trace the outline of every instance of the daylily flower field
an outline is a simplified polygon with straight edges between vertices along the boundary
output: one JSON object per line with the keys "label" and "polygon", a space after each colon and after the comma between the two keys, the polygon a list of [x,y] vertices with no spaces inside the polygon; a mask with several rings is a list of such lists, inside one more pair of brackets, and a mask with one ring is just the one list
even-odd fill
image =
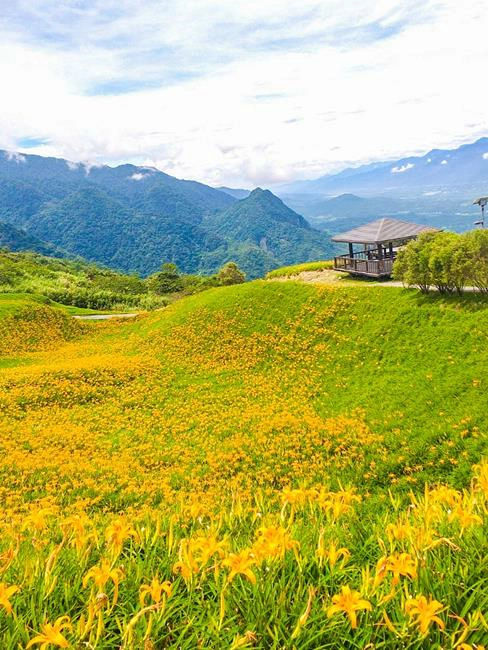
{"label": "daylily flower field", "polygon": [[435,648],[467,650],[488,648],[487,530],[488,472],[485,437],[488,430],[488,301],[475,295],[449,299],[393,288],[356,287],[322,288],[289,283],[258,282],[201,293],[131,322],[79,323],[44,306],[0,321],[0,650],[35,649],[286,648]]}

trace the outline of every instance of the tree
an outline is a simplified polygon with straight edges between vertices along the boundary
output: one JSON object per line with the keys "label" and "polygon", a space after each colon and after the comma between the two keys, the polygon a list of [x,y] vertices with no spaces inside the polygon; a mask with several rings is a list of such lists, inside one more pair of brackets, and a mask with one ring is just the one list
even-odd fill
{"label": "tree", "polygon": [[465,254],[466,248],[463,237],[455,233],[449,232],[438,232],[432,240],[429,252],[429,266],[431,273],[432,282],[436,287],[440,293],[449,293],[456,290],[460,293],[466,284],[468,267],[466,261],[469,266],[469,255],[467,261]]}
{"label": "tree", "polygon": [[228,285],[239,284],[245,282],[246,277],[245,273],[241,271],[235,262],[231,261],[222,266],[217,275],[217,280],[219,285]]}
{"label": "tree", "polygon": [[427,292],[433,282],[432,274],[429,262],[432,243],[437,233],[429,231],[420,234],[418,238],[409,242],[404,248],[399,251],[397,259],[394,264],[393,269],[393,275],[394,279],[399,280],[409,286],[418,286],[422,292]]}
{"label": "tree", "polygon": [[476,286],[480,291],[488,292],[488,230],[476,230],[461,235],[449,232],[429,232],[423,233],[399,252],[393,268],[393,277],[410,286],[417,285],[423,291],[428,291],[430,285],[434,285],[441,294],[456,291],[460,294],[466,286]]}
{"label": "tree", "polygon": [[488,229],[481,229],[471,231],[465,234],[466,241],[471,261],[471,268],[469,274],[469,282],[483,292],[488,292]]}
{"label": "tree", "polygon": [[157,294],[162,294],[175,293],[183,289],[183,281],[180,275],[176,264],[168,262],[161,265],[161,271],[149,277],[147,281],[149,288]]}

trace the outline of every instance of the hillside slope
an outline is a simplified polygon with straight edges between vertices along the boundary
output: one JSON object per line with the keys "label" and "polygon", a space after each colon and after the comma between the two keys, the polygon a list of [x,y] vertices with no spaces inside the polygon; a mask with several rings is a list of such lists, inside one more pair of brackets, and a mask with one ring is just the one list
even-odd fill
{"label": "hillside slope", "polygon": [[226,262],[234,258],[252,279],[276,266],[323,256],[331,248],[328,237],[312,231],[304,219],[290,210],[269,193],[261,196],[254,194],[239,202],[227,193],[196,182],[176,179],[156,169],[129,165],[95,167],[52,158],[12,154],[0,151],[0,219],[17,228],[25,228],[35,236],[48,241],[68,252],[129,272],[152,273],[165,261],[173,261],[185,273],[205,272],[214,273]]}
{"label": "hillside slope", "polygon": [[226,210],[209,215],[202,224],[206,231],[225,242],[224,245],[204,256],[202,265],[211,269],[214,264],[215,256],[224,256],[226,261],[233,260],[247,270],[249,277],[254,278],[262,276],[270,270],[282,264],[296,263],[331,257],[334,249],[328,236],[313,229],[303,217],[292,210],[268,190],[257,188],[246,198],[239,201]]}
{"label": "hillside slope", "polygon": [[[488,302],[477,295],[447,299],[397,289],[366,287],[322,289],[297,283],[254,282],[195,295],[130,323],[87,324],[84,332],[65,330],[71,323],[46,311],[27,314],[17,328],[7,323],[0,370],[0,474],[0,528],[5,546],[2,578],[13,614],[1,613],[0,636],[5,650],[25,647],[48,620],[57,623],[67,644],[107,648],[179,647],[345,649],[376,647],[414,649],[459,646],[460,637],[474,649],[486,640],[486,607],[488,463],[481,463],[488,427],[486,392]],[[418,615],[427,608],[427,622]]]}
{"label": "hillside slope", "polygon": [[[134,324],[128,324],[119,330],[122,338],[96,339],[104,354],[134,354],[158,360],[165,372],[149,377],[153,390],[138,396],[148,410],[148,419],[139,423],[146,433],[156,424],[149,412],[168,399],[174,414],[174,425],[191,417],[197,446],[210,444],[224,434],[231,440],[253,434],[255,426],[267,428],[282,413],[285,434],[289,416],[305,437],[312,432],[305,423],[354,413],[377,434],[389,458],[380,474],[367,469],[374,449],[362,449],[364,477],[357,462],[341,469],[344,481],[360,479],[364,488],[387,487],[393,475],[408,487],[404,468],[416,461],[415,482],[433,476],[462,481],[466,465],[436,463],[447,451],[442,442],[456,437],[457,457],[464,449],[473,463],[483,441],[476,434],[457,439],[457,427],[468,417],[470,431],[488,429],[488,417],[482,388],[487,362],[488,303],[478,295],[447,299],[436,295],[424,297],[413,291],[379,287],[319,287],[290,282],[280,283],[257,282],[224,289],[214,289],[180,301]],[[219,478],[198,456],[199,475],[212,486]],[[119,408],[118,398],[100,403],[100,410]],[[283,482],[292,479],[289,461],[283,465]],[[238,479],[247,485],[250,467],[244,468]],[[222,420],[225,404],[241,404],[236,411],[228,411]],[[313,470],[306,465],[296,471],[308,477]],[[190,379],[193,385],[191,400],[184,389]],[[269,429],[267,437],[279,433],[281,425]],[[217,402],[205,404],[209,390]],[[85,355],[83,346],[69,354]],[[174,437],[175,452],[182,441]],[[168,385],[165,371],[175,380]],[[93,411],[94,427],[99,415]],[[93,415],[87,414],[87,427]]]}
{"label": "hillside slope", "polygon": [[10,224],[0,221],[0,249],[5,248],[14,252],[21,251],[30,251],[55,257],[61,257],[66,256],[64,252],[57,248],[54,244],[43,241],[29,233],[23,229],[16,228]]}

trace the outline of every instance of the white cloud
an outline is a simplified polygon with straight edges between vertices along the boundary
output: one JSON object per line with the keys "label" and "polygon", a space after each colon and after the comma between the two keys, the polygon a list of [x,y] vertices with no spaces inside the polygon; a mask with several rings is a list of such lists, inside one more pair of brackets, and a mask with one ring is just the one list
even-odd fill
{"label": "white cloud", "polygon": [[402,173],[411,169],[415,166],[413,163],[406,163],[405,165],[393,167],[391,170],[391,173]]}
{"label": "white cloud", "polygon": [[93,168],[100,168],[104,166],[102,163],[98,162],[84,161],[86,162],[81,162],[80,164],[85,170],[85,175],[88,176]]}
{"label": "white cloud", "polygon": [[152,174],[139,173],[135,173],[128,177],[132,180],[139,181],[144,179],[150,176]]}
{"label": "white cloud", "polygon": [[448,163],[449,162],[445,159],[443,159],[440,164],[443,165],[447,165]]}
{"label": "white cloud", "polygon": [[484,160],[488,160],[488,152],[487,152],[483,154],[483,158]]}
{"label": "white cloud", "polygon": [[8,161],[13,161],[18,164],[27,162],[26,161],[26,157],[21,154],[17,152],[13,151],[5,151],[5,157],[6,157]]}
{"label": "white cloud", "polygon": [[[473,140],[488,131],[485,108],[488,91],[478,85],[488,56],[488,14],[483,0],[377,0],[359,0],[346,4],[338,0],[266,0],[250,0],[243,4],[209,0],[145,0],[92,0],[88,3],[60,3],[53,0],[12,0],[0,31],[0,82],[5,89],[0,116],[0,147],[11,149],[26,135],[50,142],[27,151],[101,164],[127,162],[155,166],[174,175],[216,184],[247,186],[315,176],[352,164],[417,154],[433,147],[446,148]],[[118,88],[133,91],[109,95],[93,94]]]}

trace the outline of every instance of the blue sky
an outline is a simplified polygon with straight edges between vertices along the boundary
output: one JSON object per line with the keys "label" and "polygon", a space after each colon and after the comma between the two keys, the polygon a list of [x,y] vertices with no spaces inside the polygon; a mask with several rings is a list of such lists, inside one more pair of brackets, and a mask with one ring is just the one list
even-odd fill
{"label": "blue sky", "polygon": [[215,184],[254,186],[312,177],[350,165],[424,152],[431,148],[455,146],[487,134],[485,77],[488,58],[488,11],[483,0],[351,0],[348,4],[338,0],[249,0],[240,4],[222,0],[19,0],[10,0],[0,14],[0,79],[5,95],[0,113],[0,147],[97,163],[131,162],[156,166],[171,174]]}

